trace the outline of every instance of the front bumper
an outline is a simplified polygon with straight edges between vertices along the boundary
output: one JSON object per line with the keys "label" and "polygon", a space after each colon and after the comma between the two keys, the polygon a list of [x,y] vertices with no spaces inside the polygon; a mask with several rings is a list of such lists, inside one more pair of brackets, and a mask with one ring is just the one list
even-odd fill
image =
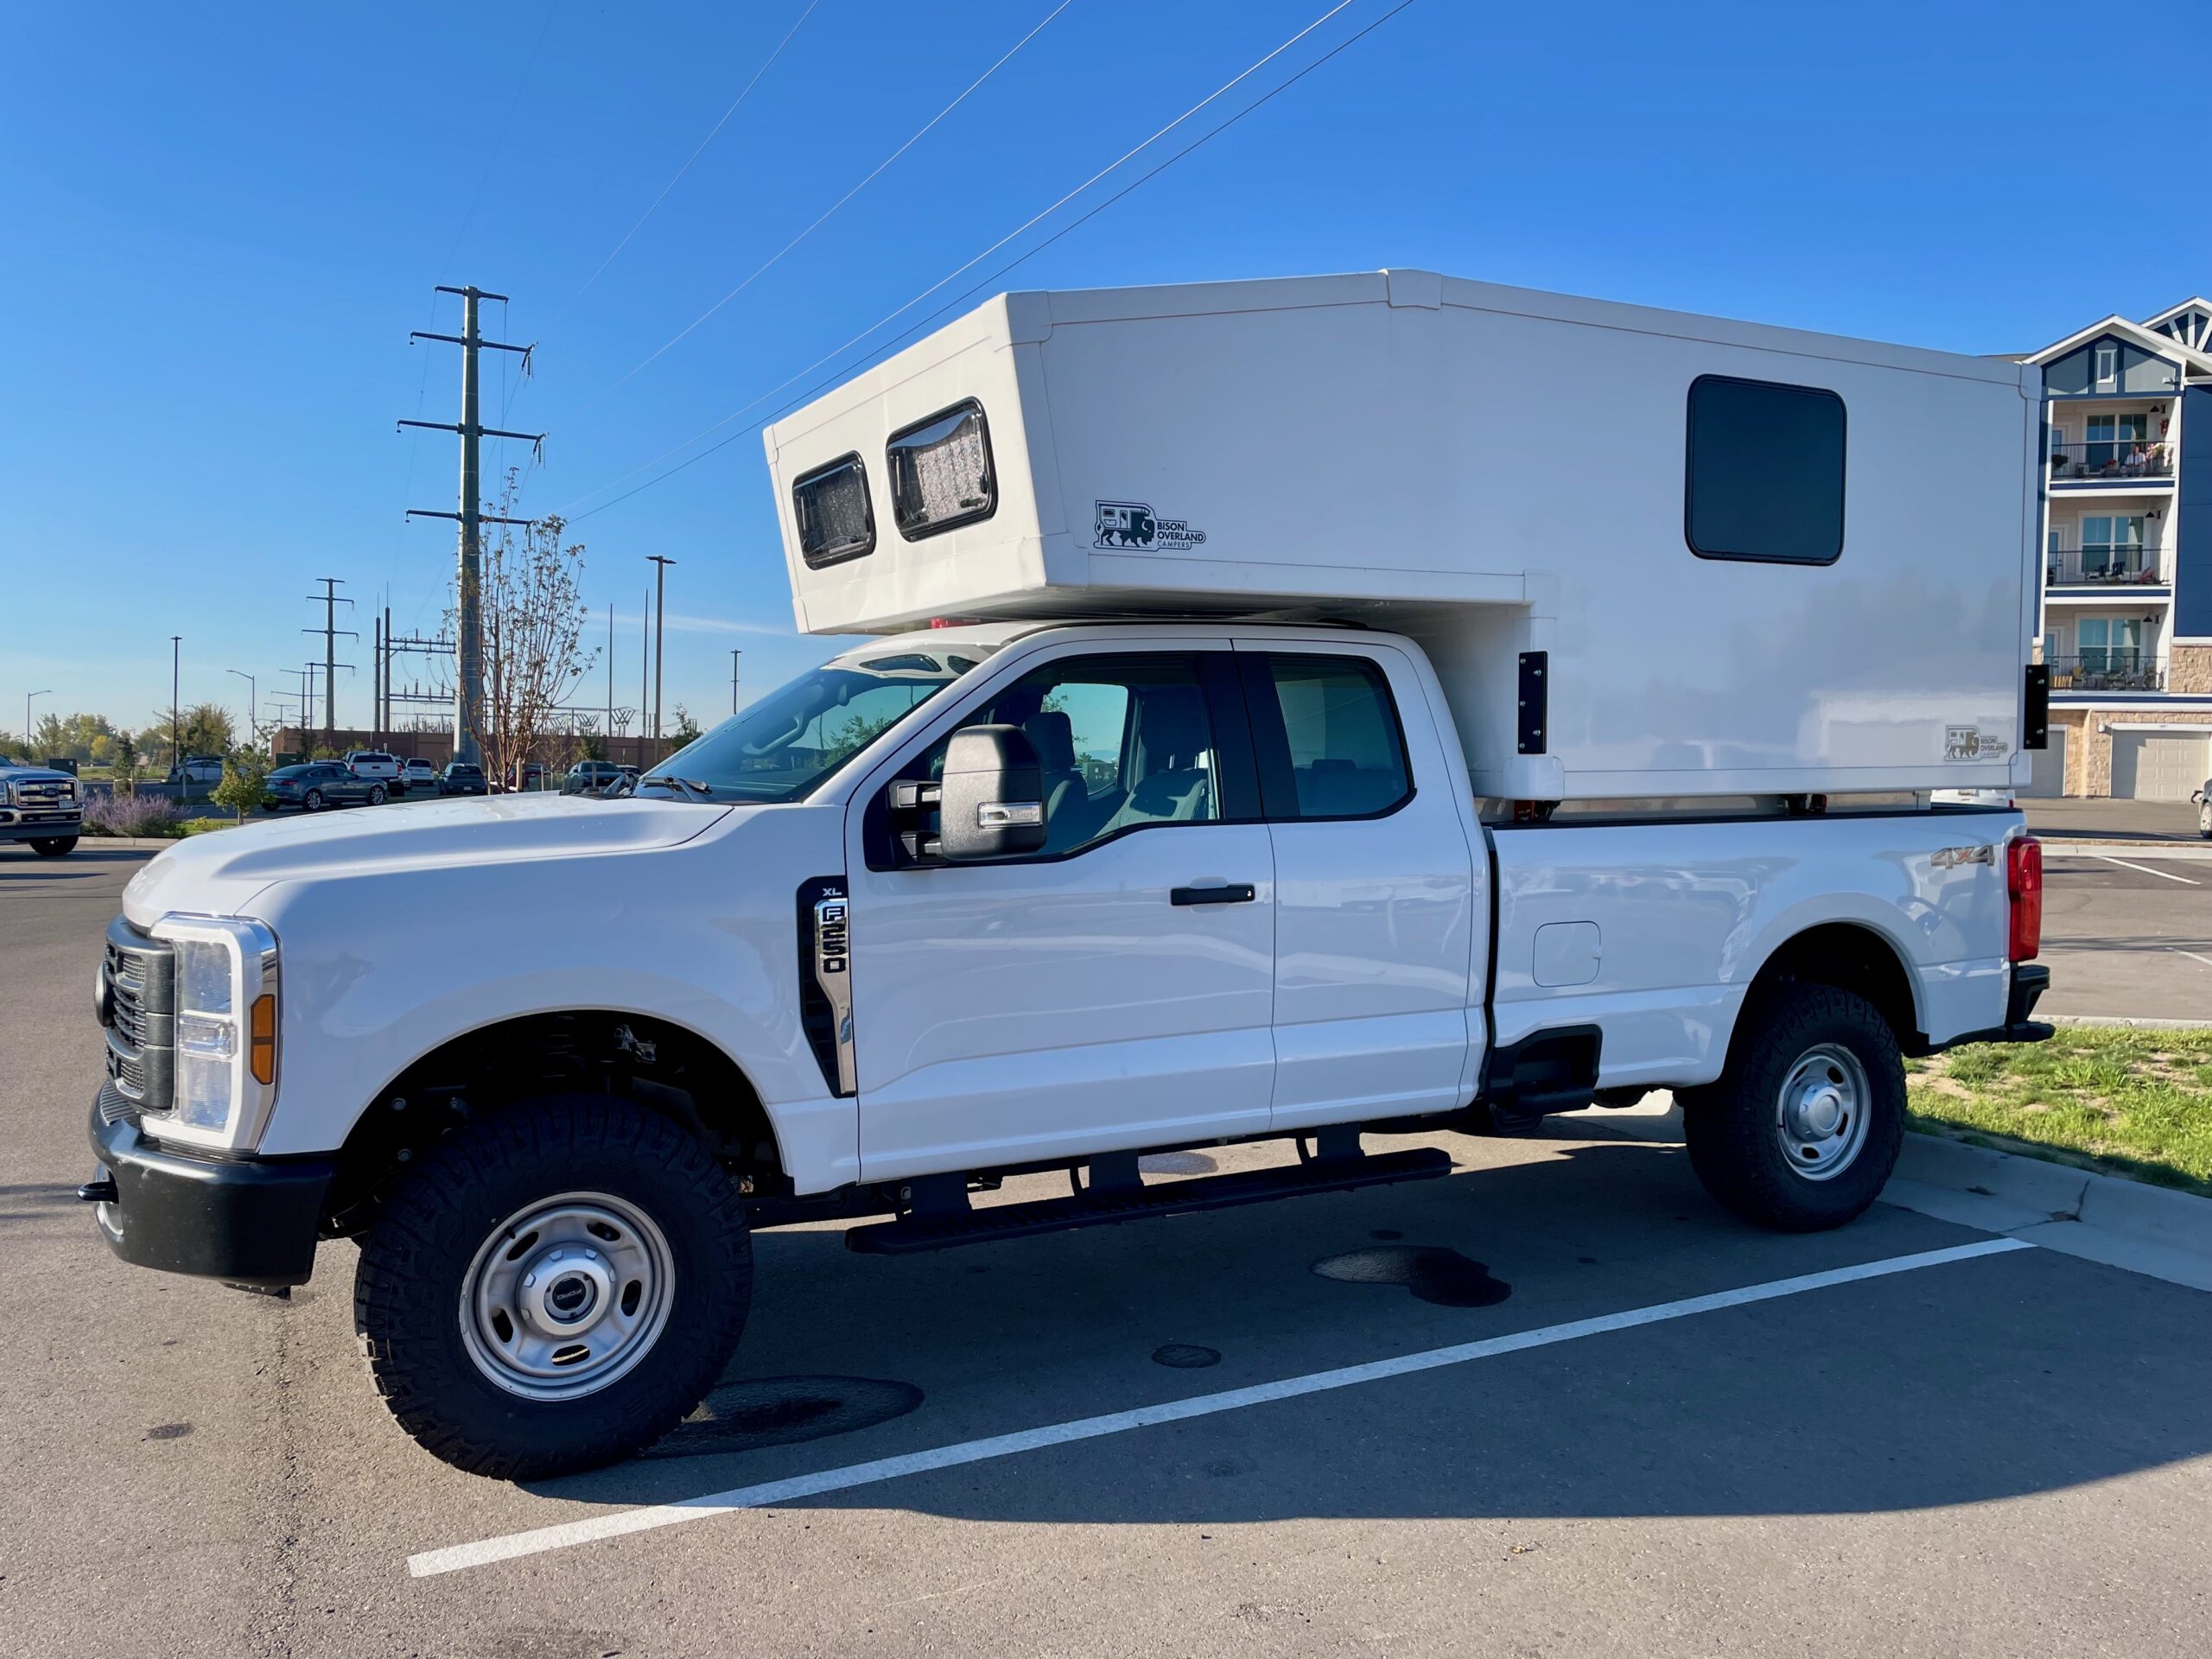
{"label": "front bumper", "polygon": [[39,808],[20,809],[0,806],[0,842],[6,842],[75,837],[82,834],[81,810]]}
{"label": "front bumper", "polygon": [[114,1193],[97,1204],[96,1218],[102,1235],[117,1256],[135,1265],[268,1289],[304,1283],[310,1278],[324,1200],[336,1169],[334,1159],[230,1160],[197,1156],[145,1139],[127,1116],[111,1118],[96,1103],[90,1125],[92,1149]]}

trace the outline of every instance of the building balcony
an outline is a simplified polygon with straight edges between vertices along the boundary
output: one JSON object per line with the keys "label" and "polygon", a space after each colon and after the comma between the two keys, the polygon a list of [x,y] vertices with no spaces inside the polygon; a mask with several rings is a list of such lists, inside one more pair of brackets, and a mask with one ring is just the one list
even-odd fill
{"label": "building balcony", "polygon": [[2055,484],[2082,483],[2170,482],[2174,478],[2176,446],[2171,442],[2145,440],[2123,439],[2052,445],[2049,464],[2050,481]]}
{"label": "building balcony", "polygon": [[2047,664],[2050,671],[2050,690],[2054,694],[2093,692],[2134,695],[2164,692],[2166,689],[2165,668],[2144,651],[2113,648],[2051,658]]}
{"label": "building balcony", "polygon": [[2087,588],[2101,591],[2160,585],[2164,580],[2159,570],[2159,549],[2128,545],[2067,550],[2046,556],[2045,588]]}

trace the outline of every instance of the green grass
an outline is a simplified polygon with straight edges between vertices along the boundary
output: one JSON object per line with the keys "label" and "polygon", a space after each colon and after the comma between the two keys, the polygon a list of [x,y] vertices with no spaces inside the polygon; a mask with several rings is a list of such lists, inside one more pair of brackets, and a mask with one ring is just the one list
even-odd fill
{"label": "green grass", "polygon": [[1926,1060],[1908,1062],[1911,1127],[2212,1196],[2212,1031],[2161,1031],[2111,1027],[2064,1027],[2044,1045],[1971,1045]]}
{"label": "green grass", "polygon": [[183,821],[178,827],[181,836],[190,836],[217,830],[236,827],[236,820],[228,817],[201,817]]}

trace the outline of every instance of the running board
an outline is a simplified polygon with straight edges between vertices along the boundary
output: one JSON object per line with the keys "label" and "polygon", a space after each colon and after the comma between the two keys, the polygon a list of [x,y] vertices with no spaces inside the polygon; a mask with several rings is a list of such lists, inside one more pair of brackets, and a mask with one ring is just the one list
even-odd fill
{"label": "running board", "polygon": [[973,1209],[965,1207],[909,1212],[895,1220],[853,1228],[845,1234],[848,1249],[861,1254],[898,1255],[1005,1240],[1166,1215],[1182,1214],[1446,1175],[1452,1166],[1449,1153],[1432,1147],[1376,1154],[1313,1160],[1283,1167],[1100,1189],[1061,1198]]}

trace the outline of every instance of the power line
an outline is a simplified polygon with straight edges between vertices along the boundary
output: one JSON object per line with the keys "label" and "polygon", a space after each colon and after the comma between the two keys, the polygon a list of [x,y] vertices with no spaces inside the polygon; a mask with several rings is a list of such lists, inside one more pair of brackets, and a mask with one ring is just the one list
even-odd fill
{"label": "power line", "polygon": [[1074,0],[1060,0],[1052,10],[948,104],[800,232],[684,327],[618,378],[607,390],[620,386],[702,325],[810,236],[869,184],[899,159],[1065,11]]}
{"label": "power line", "polygon": [[437,268],[436,275],[445,274],[462,241],[489,178],[502,153],[508,131],[524,95],[557,8],[557,0],[549,0],[543,22],[518,81],[498,135],[493,143],[451,245]]}
{"label": "power line", "polygon": [[[743,406],[647,462],[567,504],[561,511],[571,522],[581,522],[671,478],[849,376],[841,370],[791,401],[618,497],[577,513],[569,510],[652,468],[745,415],[882,328],[1144,149],[1352,3],[1344,0],[1329,12],[1074,191],[877,322]],[[1319,58],[1032,248],[1006,264],[893,340],[893,348],[924,330],[944,315],[1114,205],[1284,92],[1413,4],[1414,0],[1398,0],[1398,3]]]}
{"label": "power line", "polygon": [[583,296],[649,219],[734,116],[818,5],[819,0],[811,0],[718,121],[645,211],[580,287],[560,308],[545,332],[557,326],[575,303]]}

